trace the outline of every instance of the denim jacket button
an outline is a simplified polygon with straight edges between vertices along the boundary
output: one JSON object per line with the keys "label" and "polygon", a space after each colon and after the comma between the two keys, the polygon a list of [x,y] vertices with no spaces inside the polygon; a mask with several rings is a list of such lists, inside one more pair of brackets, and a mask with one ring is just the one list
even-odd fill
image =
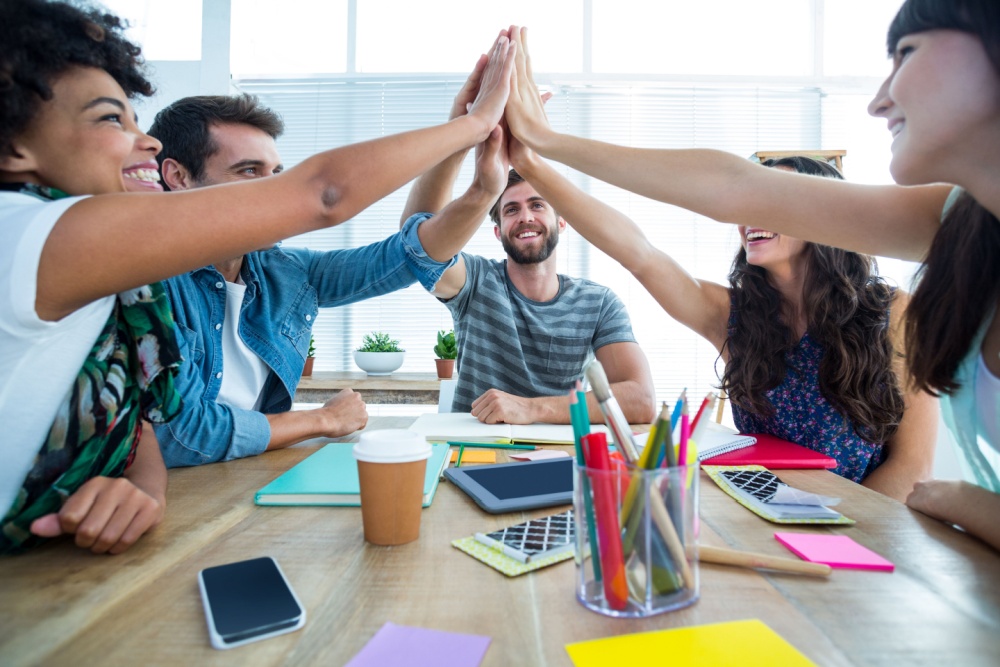
{"label": "denim jacket button", "polygon": [[312,320],[312,316],[310,314],[306,314],[305,316],[305,320],[307,321],[311,321]]}
{"label": "denim jacket button", "polygon": [[221,379],[223,374],[222,372],[217,372],[215,377],[218,379]]}
{"label": "denim jacket button", "polygon": [[221,289],[224,287],[224,283],[220,281],[218,282],[216,282],[215,286],[217,289]]}
{"label": "denim jacket button", "polygon": [[222,324],[218,323],[215,326],[215,330],[219,330],[222,328]]}

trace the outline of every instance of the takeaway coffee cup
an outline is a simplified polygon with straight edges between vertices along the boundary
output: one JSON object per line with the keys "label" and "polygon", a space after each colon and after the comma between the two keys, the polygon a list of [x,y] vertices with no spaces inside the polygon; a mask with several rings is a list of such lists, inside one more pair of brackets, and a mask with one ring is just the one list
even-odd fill
{"label": "takeaway coffee cup", "polygon": [[362,515],[365,539],[375,545],[400,545],[416,540],[419,533],[426,463],[433,450],[422,435],[406,430],[380,430],[362,433],[353,450],[358,465]]}

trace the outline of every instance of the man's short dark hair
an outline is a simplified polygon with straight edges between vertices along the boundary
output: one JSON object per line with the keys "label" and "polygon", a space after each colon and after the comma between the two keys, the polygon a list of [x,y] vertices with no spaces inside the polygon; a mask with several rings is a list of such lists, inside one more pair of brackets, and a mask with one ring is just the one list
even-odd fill
{"label": "man's short dark hair", "polygon": [[156,116],[148,134],[159,140],[163,147],[157,158],[161,167],[164,159],[171,158],[185,167],[195,181],[203,179],[206,161],[220,149],[212,139],[210,129],[212,125],[233,124],[245,124],[259,129],[276,140],[284,131],[283,121],[277,113],[262,105],[256,96],[247,93],[233,96],[194,96],[183,98],[162,109]]}
{"label": "man's short dark hair", "polygon": [[525,179],[513,169],[510,169],[508,176],[508,182],[503,192],[491,208],[489,212],[490,217],[495,224],[499,226],[500,222],[500,213],[503,196],[509,188],[519,183],[524,182]]}
{"label": "man's short dark hair", "polygon": [[52,82],[74,66],[99,68],[105,71],[118,83],[129,98],[152,95],[154,91],[144,72],[140,48],[124,37],[125,22],[102,8],[77,7],[66,3],[40,0],[3,0],[0,4],[0,155],[9,155],[13,149],[12,141],[27,129],[43,102],[52,100]]}

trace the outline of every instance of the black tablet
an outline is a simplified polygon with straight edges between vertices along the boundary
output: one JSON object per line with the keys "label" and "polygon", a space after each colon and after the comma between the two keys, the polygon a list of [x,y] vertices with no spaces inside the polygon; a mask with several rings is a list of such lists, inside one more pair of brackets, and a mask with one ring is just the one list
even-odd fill
{"label": "black tablet", "polygon": [[569,457],[547,460],[473,466],[466,468],[447,468],[444,476],[472,497],[475,502],[487,512],[495,514],[562,505],[571,504],[573,491],[573,459]]}

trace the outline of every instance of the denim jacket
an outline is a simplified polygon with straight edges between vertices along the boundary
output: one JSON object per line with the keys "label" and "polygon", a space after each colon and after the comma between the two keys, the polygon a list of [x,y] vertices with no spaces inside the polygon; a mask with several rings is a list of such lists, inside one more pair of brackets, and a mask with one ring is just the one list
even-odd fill
{"label": "denim jacket", "polygon": [[246,290],[238,329],[241,340],[271,368],[264,386],[260,411],[238,409],[216,402],[222,383],[222,323],[225,313],[226,288],[223,276],[211,265],[164,281],[173,307],[184,359],[176,384],[184,399],[184,409],[174,420],[154,427],[167,467],[188,466],[255,455],[265,451],[271,435],[266,414],[288,411],[300,378],[318,308],[345,305],[405,288],[418,280],[429,291],[456,259],[441,264],[426,255],[417,235],[417,226],[427,218],[410,218],[399,233],[365,247],[324,252],[301,249],[273,248],[246,254],[241,271]]}

